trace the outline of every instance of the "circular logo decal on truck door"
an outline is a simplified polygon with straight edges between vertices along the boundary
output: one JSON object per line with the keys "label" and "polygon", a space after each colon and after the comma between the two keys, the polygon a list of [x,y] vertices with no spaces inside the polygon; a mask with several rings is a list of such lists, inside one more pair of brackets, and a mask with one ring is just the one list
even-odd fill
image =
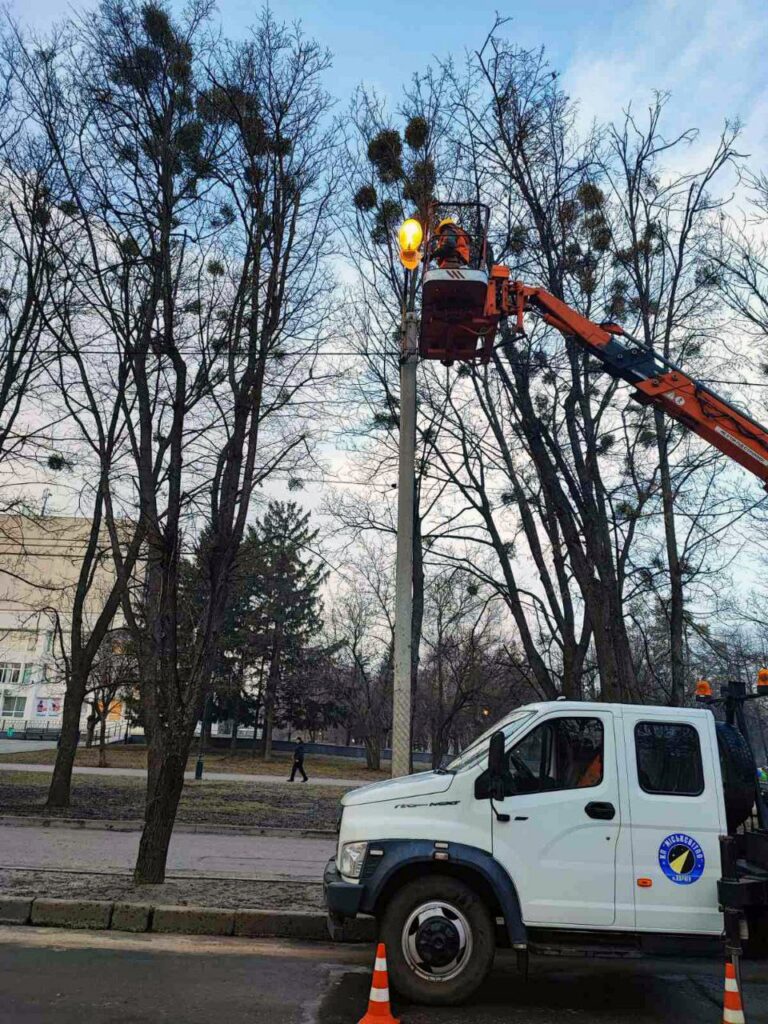
{"label": "circular logo decal on truck door", "polygon": [[675,833],[666,837],[661,843],[658,854],[659,864],[666,877],[676,884],[683,885],[691,884],[699,879],[704,871],[705,863],[705,858],[703,850],[696,840],[684,833]]}

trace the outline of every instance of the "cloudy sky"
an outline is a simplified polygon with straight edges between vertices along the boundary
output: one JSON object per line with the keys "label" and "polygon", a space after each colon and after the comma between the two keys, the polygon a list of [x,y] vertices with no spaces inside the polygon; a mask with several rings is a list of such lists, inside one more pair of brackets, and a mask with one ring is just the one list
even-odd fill
{"label": "cloudy sky", "polygon": [[[672,94],[664,126],[670,135],[694,127],[701,131],[695,143],[676,158],[695,168],[704,162],[726,119],[739,118],[745,125],[740,151],[751,154],[753,168],[768,169],[768,76],[764,59],[768,49],[767,0],[537,0],[504,4],[502,0],[423,0],[407,3],[402,0],[270,0],[277,18],[301,21],[306,31],[334,52],[334,69],[326,84],[343,105],[360,81],[395,99],[403,83],[431,60],[481,46],[498,10],[510,19],[505,33],[523,47],[544,47],[570,95],[579,102],[583,123],[615,119],[630,102],[638,110],[646,106],[656,90]],[[70,12],[95,6],[96,0],[8,0],[12,17],[41,33]],[[242,36],[258,11],[258,0],[219,0],[218,9],[225,33]],[[328,452],[330,472],[341,473],[347,456],[341,451]],[[313,487],[301,499],[315,505],[319,495]],[[171,0],[179,10],[184,0]]]}
{"label": "cloudy sky", "polygon": [[[761,162],[768,163],[768,76],[765,70],[765,55],[768,50],[768,23],[765,0],[539,0],[504,4],[498,0],[383,0],[379,3],[353,0],[272,0],[271,6],[278,18],[301,20],[307,31],[335,52],[331,90],[343,100],[360,80],[395,95],[400,84],[434,57],[480,46],[498,9],[511,19],[507,34],[525,47],[544,46],[573,96],[581,101],[584,119],[615,117],[630,100],[642,106],[654,89],[672,92],[675,124],[670,127],[700,127],[704,146],[726,118],[740,117],[745,123],[745,148]],[[57,0],[10,0],[11,13],[21,20],[43,30],[73,6]],[[239,35],[255,15],[255,0],[220,0],[218,7],[226,31]]]}

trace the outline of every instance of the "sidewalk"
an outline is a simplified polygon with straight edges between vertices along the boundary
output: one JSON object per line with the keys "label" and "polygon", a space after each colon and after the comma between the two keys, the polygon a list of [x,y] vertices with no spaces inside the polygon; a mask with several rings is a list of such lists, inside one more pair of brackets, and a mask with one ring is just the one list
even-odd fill
{"label": "sidewalk", "polygon": [[[168,860],[168,872],[177,877],[212,877],[320,883],[325,865],[335,851],[336,843],[331,839],[282,838],[271,836],[178,832],[172,836]],[[10,869],[106,873],[131,871],[135,863],[140,837],[138,832],[131,832],[4,825],[0,831],[0,872]]]}
{"label": "sidewalk", "polygon": [[0,759],[2,759],[2,755],[12,753],[53,749],[56,749],[57,744],[55,740],[51,741],[31,741],[20,739],[14,739],[0,738]]}
{"label": "sidewalk", "polygon": [[[201,782],[240,782],[244,783],[286,785],[288,781],[281,775],[205,772]],[[74,774],[83,775],[121,776],[125,777],[146,778],[146,769],[82,767],[76,766],[73,770]],[[358,778],[311,777],[309,785],[337,788],[356,788],[367,785],[372,781]],[[12,762],[0,762],[0,772],[7,771],[42,773],[52,774],[53,765]],[[194,781],[194,772],[187,772],[184,777],[188,781]],[[304,785],[296,781],[293,785]]]}

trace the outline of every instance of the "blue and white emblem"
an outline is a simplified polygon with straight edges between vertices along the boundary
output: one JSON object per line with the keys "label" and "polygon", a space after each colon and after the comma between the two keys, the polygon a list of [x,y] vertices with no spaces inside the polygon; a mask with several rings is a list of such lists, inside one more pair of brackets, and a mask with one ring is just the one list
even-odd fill
{"label": "blue and white emblem", "polygon": [[666,837],[660,845],[658,854],[659,864],[665,876],[674,883],[680,885],[690,885],[699,879],[703,873],[705,866],[705,854],[697,841],[686,834],[680,833],[675,833]]}

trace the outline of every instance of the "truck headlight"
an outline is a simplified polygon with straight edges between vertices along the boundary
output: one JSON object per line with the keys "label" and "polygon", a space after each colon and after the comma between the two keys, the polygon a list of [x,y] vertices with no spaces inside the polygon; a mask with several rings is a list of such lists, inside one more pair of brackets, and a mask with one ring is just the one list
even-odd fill
{"label": "truck headlight", "polygon": [[357,878],[360,876],[368,845],[368,842],[354,842],[344,844],[341,851],[340,866],[340,873],[344,876],[352,878]]}

